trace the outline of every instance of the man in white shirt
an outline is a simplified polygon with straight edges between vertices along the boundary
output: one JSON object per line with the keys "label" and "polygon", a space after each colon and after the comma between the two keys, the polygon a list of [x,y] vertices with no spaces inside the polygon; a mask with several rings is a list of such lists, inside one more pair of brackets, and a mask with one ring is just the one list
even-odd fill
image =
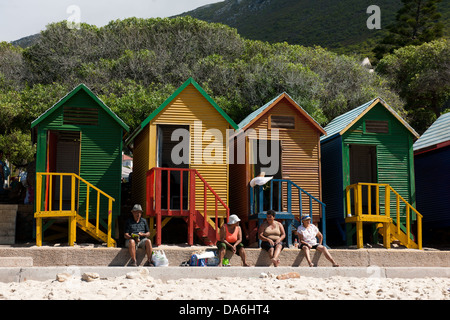
{"label": "man in white shirt", "polygon": [[[310,267],[313,267],[314,265],[311,260],[310,255],[310,249],[315,249],[319,251],[325,255],[326,259],[330,261],[333,265],[334,268],[339,266],[331,256],[326,247],[321,244],[323,240],[323,236],[316,226],[311,223],[311,216],[303,216],[302,219],[302,225],[298,226],[297,233],[299,237],[300,244],[300,248],[304,253],[307,261]],[[318,237],[319,243],[317,240]]]}

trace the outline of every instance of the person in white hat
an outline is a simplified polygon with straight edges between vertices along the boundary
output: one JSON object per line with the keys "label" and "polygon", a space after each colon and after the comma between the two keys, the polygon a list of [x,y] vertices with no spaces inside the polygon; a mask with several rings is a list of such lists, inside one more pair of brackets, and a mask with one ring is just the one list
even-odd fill
{"label": "person in white hat", "polygon": [[132,217],[128,219],[125,227],[124,234],[125,240],[126,238],[125,246],[129,248],[129,252],[131,257],[131,261],[130,266],[137,266],[136,257],[136,248],[145,248],[147,256],[147,260],[146,265],[153,266],[151,261],[152,255],[152,246],[150,238],[149,240],[150,235],[149,228],[146,220],[142,218],[142,213],[143,211],[141,205],[135,204],[131,211]]}
{"label": "person in white hat", "polygon": [[[321,244],[323,240],[323,236],[316,226],[311,223],[311,217],[307,215],[302,217],[302,225],[298,226],[297,233],[299,237],[300,244],[300,248],[304,253],[307,261],[310,267],[313,267],[314,265],[311,260],[310,255],[310,250],[315,249],[319,251],[324,254],[325,258],[331,262],[334,268],[339,266],[328,251],[326,247]],[[319,243],[317,240],[318,237]]]}
{"label": "person in white hat", "polygon": [[235,254],[239,255],[241,258],[243,266],[249,266],[246,260],[246,255],[242,241],[242,231],[239,222],[241,221],[237,215],[230,215],[229,218],[228,223],[223,225],[220,230],[220,239],[216,244],[218,248],[219,258],[219,265],[221,268],[223,259],[225,255],[226,250],[228,250]]}

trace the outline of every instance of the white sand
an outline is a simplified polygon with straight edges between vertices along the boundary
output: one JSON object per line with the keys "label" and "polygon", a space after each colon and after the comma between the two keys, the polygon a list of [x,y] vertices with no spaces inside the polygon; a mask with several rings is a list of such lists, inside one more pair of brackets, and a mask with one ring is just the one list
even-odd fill
{"label": "white sand", "polygon": [[145,274],[135,272],[124,276],[113,278],[100,279],[89,282],[74,277],[62,282],[56,280],[40,281],[28,281],[20,283],[0,283],[0,299],[67,300],[89,300],[93,299],[108,300],[146,299],[155,300],[192,300],[232,300],[265,300],[268,296],[272,299],[290,300],[317,299],[323,300],[346,299],[358,300],[363,299],[390,299],[450,300],[450,278],[422,278],[410,279],[362,278],[340,277],[320,278],[302,277],[295,279],[279,280],[272,276],[265,278],[235,278],[199,279],[188,279],[170,280],[166,282],[152,278]]}

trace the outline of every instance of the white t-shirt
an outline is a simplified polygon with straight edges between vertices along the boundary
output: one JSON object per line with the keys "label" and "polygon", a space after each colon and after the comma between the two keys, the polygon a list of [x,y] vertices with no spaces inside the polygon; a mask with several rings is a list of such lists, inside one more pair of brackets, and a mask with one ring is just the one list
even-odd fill
{"label": "white t-shirt", "polygon": [[306,228],[302,225],[298,226],[297,233],[302,236],[302,240],[312,246],[318,244],[316,237],[317,233],[319,232],[318,228],[314,225],[310,224],[308,228]]}

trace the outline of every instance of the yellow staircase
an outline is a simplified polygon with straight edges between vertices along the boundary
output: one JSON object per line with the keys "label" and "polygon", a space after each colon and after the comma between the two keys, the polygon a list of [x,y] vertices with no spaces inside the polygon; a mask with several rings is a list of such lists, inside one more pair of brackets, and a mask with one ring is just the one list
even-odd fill
{"label": "yellow staircase", "polygon": [[[116,247],[116,241],[111,237],[112,221],[112,203],[116,200],[76,174],[70,173],[46,173],[38,172],[36,175],[36,211],[34,215],[36,219],[36,246],[42,246],[43,230],[42,221],[46,218],[68,218],[68,240],[70,246],[74,246],[76,239],[76,229],[78,227],[94,238],[107,244],[108,247]],[[108,216],[107,231],[105,232],[100,229],[100,205],[102,196],[108,200]],[[96,212],[94,224],[89,221],[90,194],[91,188],[97,194],[96,199]],[[84,218],[80,213],[80,208],[75,206],[78,202],[77,196],[83,187],[85,187],[86,195],[86,205]],[[70,189],[70,202],[69,209],[63,209],[63,192],[67,192]],[[58,208],[53,208],[54,202],[52,198],[57,191],[59,203]],[[70,186],[64,186],[64,177],[69,177],[70,181]],[[54,190],[54,187],[57,183],[59,190]]]}
{"label": "yellow staircase", "polygon": [[[383,245],[387,248],[391,248],[391,242],[397,240],[407,248],[416,249],[422,249],[422,215],[388,184],[368,183],[357,183],[346,187],[346,203],[347,215],[345,223],[356,223],[356,236],[358,248],[363,248],[363,223],[374,223],[383,237]],[[414,239],[412,229],[414,220],[416,222],[415,227],[415,232],[417,239]],[[395,212],[395,216],[391,218],[391,212]]]}

